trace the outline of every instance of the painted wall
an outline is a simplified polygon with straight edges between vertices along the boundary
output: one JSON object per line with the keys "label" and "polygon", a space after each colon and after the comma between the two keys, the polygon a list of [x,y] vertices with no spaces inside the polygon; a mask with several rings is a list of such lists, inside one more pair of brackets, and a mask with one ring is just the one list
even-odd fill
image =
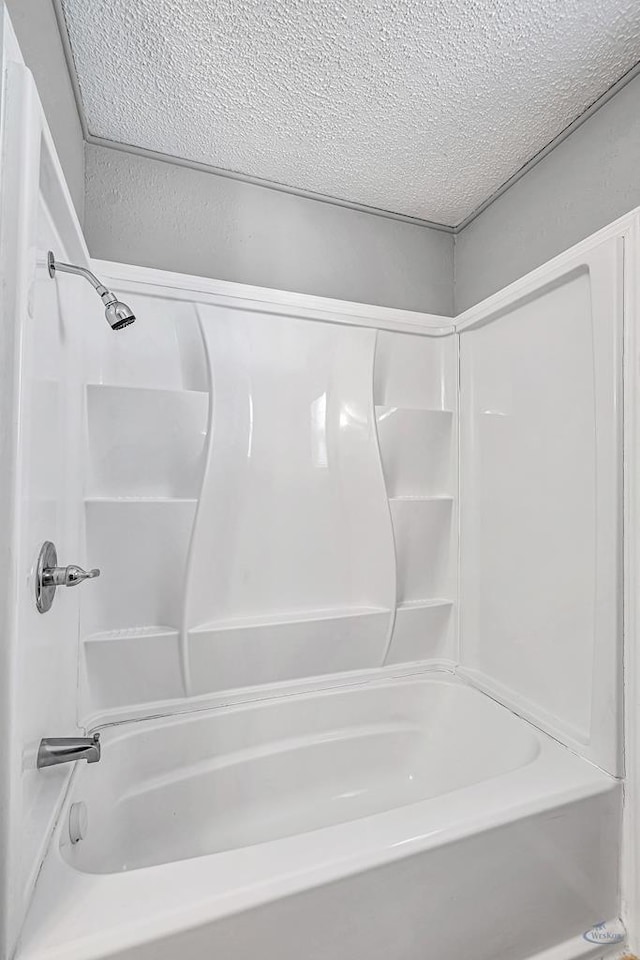
{"label": "painted wall", "polygon": [[455,307],[457,313],[490,295],[640,204],[640,77],[636,77],[521,179],[492,204],[455,238]]}
{"label": "painted wall", "polygon": [[86,230],[90,253],[98,257],[314,294],[451,315],[464,310],[640,204],[640,76],[631,82],[455,238],[439,231],[302,198],[94,145],[85,146],[51,0],[6,0],[26,62],[34,75],[80,220],[86,204]]}
{"label": "painted wall", "polygon": [[50,0],[6,0],[5,4],[11,19],[25,63],[33,73],[44,110],[79,219],[83,221],[84,201],[84,142],[73,90],[67,67],[53,6]]}
{"label": "painted wall", "polygon": [[88,246],[93,256],[194,274],[374,304],[453,315],[453,237],[447,233],[291,195],[98,146],[84,144],[77,109],[51,0],[6,0],[26,64],[33,74],[80,221],[85,223]]}
{"label": "painted wall", "polygon": [[453,253],[451,235],[276,192],[176,166],[93,146],[87,146],[87,237],[94,256],[310,293],[452,315],[478,302],[640,204],[640,76],[625,87],[457,236]]}
{"label": "painted wall", "polygon": [[289,194],[169,163],[94,145],[86,145],[86,207],[85,232],[92,257],[366,303],[451,315],[453,307],[453,237],[448,233]]}

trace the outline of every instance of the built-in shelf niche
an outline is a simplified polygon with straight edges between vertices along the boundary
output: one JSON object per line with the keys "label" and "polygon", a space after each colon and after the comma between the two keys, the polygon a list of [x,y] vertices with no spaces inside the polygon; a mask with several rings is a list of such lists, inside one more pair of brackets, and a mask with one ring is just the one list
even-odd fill
{"label": "built-in shelf niche", "polygon": [[447,657],[453,607],[452,601],[443,599],[421,601],[407,601],[397,606],[392,643],[386,660],[387,664],[429,659],[443,659]]}
{"label": "built-in shelf niche", "polygon": [[397,579],[397,605],[392,638],[385,662],[389,664],[451,657],[455,620],[453,599],[456,594],[456,570],[457,464],[456,460],[457,356],[454,338],[436,338],[380,332],[377,343],[374,382],[374,398],[379,445],[394,535]]}
{"label": "built-in shelf niche", "polygon": [[100,588],[87,597],[84,633],[90,635],[124,629],[165,625],[178,628],[181,618],[186,558],[197,503],[196,499],[164,500],[89,499],[86,503],[87,552],[92,564],[101,568]]}
{"label": "built-in shelf niche", "polygon": [[202,460],[207,428],[209,398],[207,392],[156,389],[100,385],[87,385],[87,402],[89,458],[88,495],[94,497],[154,499],[193,498],[198,495],[202,469]]}
{"label": "built-in shelf niche", "polygon": [[451,588],[449,577],[450,567],[449,559],[452,519],[453,499],[449,497],[414,499],[391,499],[390,504],[396,547],[397,577],[397,603],[447,596]]}
{"label": "built-in shelf niche", "polygon": [[376,405],[398,407],[416,410],[452,411],[456,409],[457,399],[456,373],[457,367],[457,352],[454,337],[430,337],[380,331],[377,336],[376,357],[374,376],[374,395]]}
{"label": "built-in shelf niche", "polygon": [[[106,709],[185,696],[179,633],[182,617],[187,554],[200,490],[209,413],[209,393],[203,390],[179,388],[188,372],[188,382],[198,383],[195,359],[189,368],[182,351],[178,351],[176,370],[162,370],[171,386],[89,383],[86,388],[88,455],[85,507],[87,556],[102,572],[98,590],[87,592],[83,609],[84,662],[89,709]],[[187,337],[188,315],[181,317],[179,342],[186,342],[195,358],[195,345],[202,342],[192,313],[191,332]],[[165,336],[172,341],[167,317]]]}
{"label": "built-in shelf niche", "polygon": [[452,472],[452,411],[415,409],[393,406],[376,406],[377,427],[386,486],[389,497],[437,495],[450,489]]}
{"label": "built-in shelf niche", "polygon": [[185,693],[182,677],[179,632],[171,627],[156,626],[143,628],[111,631],[95,634],[84,641],[84,653],[92,708],[97,710],[184,697]]}
{"label": "built-in shelf niche", "polygon": [[155,295],[148,296],[126,288],[126,284],[119,289],[136,316],[136,322],[127,327],[124,335],[114,335],[112,330],[105,324],[93,330],[88,346],[86,360],[87,382],[115,386],[183,391],[208,391],[208,378],[201,336],[193,303],[170,298],[164,299]]}

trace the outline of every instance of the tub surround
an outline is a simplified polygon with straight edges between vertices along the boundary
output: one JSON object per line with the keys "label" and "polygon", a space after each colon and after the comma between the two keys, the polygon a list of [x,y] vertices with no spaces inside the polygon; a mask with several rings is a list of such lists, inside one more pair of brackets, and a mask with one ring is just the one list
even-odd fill
{"label": "tub surround", "polygon": [[[84,456],[88,495],[85,499],[87,551],[104,571],[101,594],[88,598],[82,610],[82,721],[85,726],[126,715],[144,705],[154,714],[164,700],[182,701],[236,690],[417,661],[455,660],[457,575],[457,351],[455,338],[439,317],[412,334],[350,323],[341,306],[330,311],[333,322],[311,322],[290,310],[265,318],[255,304],[209,303],[203,294],[173,300],[163,275],[141,270],[143,283],[120,281],[139,320],[126,339],[113,344],[100,330],[85,344],[95,379],[86,386],[87,429]],[[320,318],[331,303],[313,302],[313,317]],[[158,365],[148,361],[159,349],[164,357]],[[121,411],[129,411],[122,430]]]}

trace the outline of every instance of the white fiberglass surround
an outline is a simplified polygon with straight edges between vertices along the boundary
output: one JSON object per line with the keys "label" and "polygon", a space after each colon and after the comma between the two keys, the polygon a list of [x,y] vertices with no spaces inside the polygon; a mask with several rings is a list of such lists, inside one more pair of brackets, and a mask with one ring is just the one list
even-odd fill
{"label": "white fiberglass surround", "polygon": [[[263,957],[350,960],[355,956],[418,960],[426,955],[455,960],[471,951],[480,960],[521,960],[555,947],[549,958],[593,954],[581,935],[599,920],[616,917],[621,785],[479,692],[446,675],[382,682],[104,729],[105,766],[93,771],[85,765],[77,770],[46,861],[18,956],[23,960],[165,960],[213,955],[241,960]],[[68,829],[70,805],[81,802],[88,807],[86,839],[72,846]]]}
{"label": "white fiberglass surround", "polygon": [[[84,607],[81,714],[89,724],[205,705],[208,697],[243,699],[290,683],[401,664],[447,664],[615,775],[621,774],[622,300],[623,232],[585,245],[461,318],[448,336],[432,317],[420,334],[363,325],[313,310],[315,324],[293,312],[240,300],[209,303],[202,285],[185,291],[182,278],[104,263],[96,265],[126,297],[141,318],[126,339],[95,330],[85,351],[101,356],[101,383],[89,388],[88,460],[114,463],[123,447],[120,419],[98,396],[115,396],[113,410],[127,406],[125,460],[140,457],[140,470],[87,498],[87,552],[107,573]],[[189,402],[192,412],[180,446],[165,437],[167,476],[183,470],[181,497],[142,496],[159,485],[144,468],[172,411]],[[136,578],[117,562],[123,550],[137,562]],[[150,363],[149,353],[160,348],[165,365]],[[162,424],[153,426],[152,390]],[[209,401],[209,427],[204,425],[204,397]]]}
{"label": "white fiberglass surround", "polygon": [[411,316],[380,310],[378,322],[349,316],[343,305],[305,299],[287,309],[245,297],[212,298],[204,288],[189,291],[181,278],[96,263],[105,276],[115,271],[138,318],[124,339],[115,337],[100,324],[86,335],[86,433],[80,454],[84,462],[86,551],[103,571],[99,590],[86,595],[82,607],[80,716],[85,724],[163,710],[167,700],[187,702],[197,697],[400,663],[455,659],[457,572],[457,354],[455,338],[435,317],[428,326],[413,324]]}
{"label": "white fiberglass surround", "polygon": [[[8,324],[3,350],[2,506],[8,534],[2,547],[4,724],[1,919],[5,960],[39,880],[19,958],[195,957],[233,943],[239,960],[268,938],[280,957],[311,955],[304,934],[312,929],[318,956],[385,955],[403,931],[398,957],[422,957],[427,934],[445,959],[468,953],[519,960],[544,950],[559,960],[593,952],[580,933],[619,912],[619,781],[623,772],[621,669],[621,353],[623,260],[629,265],[637,218],[628,217],[455,321],[96,262],[93,269],[131,303],[139,319],[119,335],[107,329],[95,293],[75,277],[47,277],[46,250],[81,264],[89,261],[29,75],[12,53],[3,97],[2,286]],[[33,564],[43,538],[56,539],[63,560],[103,567],[101,580],[60,595],[47,618],[33,608]],[[38,739],[98,727],[104,732],[104,754],[99,766],[35,771]],[[63,841],[69,803],[85,799],[91,808],[90,834],[72,852]],[[228,796],[212,821],[202,798]],[[380,923],[349,925],[354,908]],[[107,898],[106,928],[94,924]],[[425,913],[425,889],[438,891]],[[521,926],[500,927],[506,913]]]}
{"label": "white fiberglass surround", "polygon": [[621,732],[622,646],[622,382],[623,240],[615,235],[539,271],[509,294],[460,319],[461,440],[460,449],[461,505],[461,669],[480,686],[613,773],[622,774]]}

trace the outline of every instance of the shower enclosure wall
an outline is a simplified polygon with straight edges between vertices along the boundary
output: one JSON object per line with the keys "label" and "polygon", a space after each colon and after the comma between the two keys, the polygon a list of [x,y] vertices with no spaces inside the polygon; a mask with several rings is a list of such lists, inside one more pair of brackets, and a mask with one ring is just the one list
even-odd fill
{"label": "shower enclosure wall", "polygon": [[[481,960],[601,956],[610,946],[586,935],[598,922],[616,923],[620,914],[623,747],[623,329],[630,343],[638,214],[627,217],[455,320],[291,294],[89,260],[33,86],[5,23],[0,244],[3,312],[0,507],[2,511],[2,769],[1,868],[3,957],[61,960],[227,957],[424,957],[426,945],[441,960],[472,952]],[[101,567],[101,578],[58,594],[49,614],[38,614],[34,600],[34,565],[44,540],[55,541],[61,562]],[[118,334],[108,329],[92,289],[72,276],[47,274],[47,251],[91,269],[130,304],[138,321]],[[36,770],[39,739],[98,731],[102,737],[102,761]],[[71,805],[85,804],[89,824],[80,843],[70,842]]]}

